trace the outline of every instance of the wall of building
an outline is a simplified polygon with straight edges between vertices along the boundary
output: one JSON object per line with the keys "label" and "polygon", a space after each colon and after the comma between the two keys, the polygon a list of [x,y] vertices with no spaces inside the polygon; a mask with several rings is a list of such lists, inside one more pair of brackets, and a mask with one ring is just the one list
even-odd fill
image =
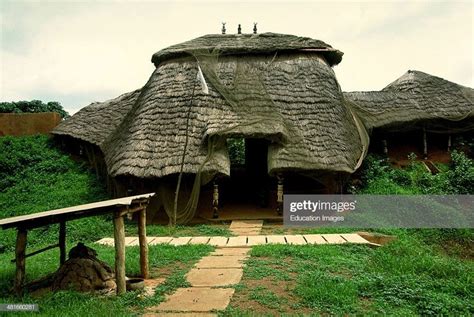
{"label": "wall of building", "polygon": [[55,112],[48,112],[46,113],[0,113],[0,136],[19,136],[50,133],[52,129],[58,125],[61,121],[61,118],[59,114]]}

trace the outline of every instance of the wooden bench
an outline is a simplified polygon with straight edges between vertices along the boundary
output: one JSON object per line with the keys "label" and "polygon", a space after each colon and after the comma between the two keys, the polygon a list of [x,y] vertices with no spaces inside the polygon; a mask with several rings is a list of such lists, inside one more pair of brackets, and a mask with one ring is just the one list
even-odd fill
{"label": "wooden bench", "polygon": [[[60,264],[64,263],[66,259],[66,222],[72,220],[88,217],[102,215],[109,213],[113,213],[115,252],[115,273],[117,288],[117,294],[121,294],[126,291],[125,268],[125,240],[124,217],[133,213],[138,212],[138,229],[140,252],[140,263],[142,278],[148,278],[148,248],[146,238],[146,209],[150,199],[155,193],[150,193],[139,195],[109,200],[48,211],[2,219],[0,221],[0,225],[2,229],[17,228],[17,234],[15,254],[16,270],[14,288],[17,295],[21,295],[25,276],[25,258],[32,256],[56,247],[60,248]],[[27,237],[27,232],[32,229],[49,225],[55,223],[59,223],[59,243],[36,251],[26,255]]]}

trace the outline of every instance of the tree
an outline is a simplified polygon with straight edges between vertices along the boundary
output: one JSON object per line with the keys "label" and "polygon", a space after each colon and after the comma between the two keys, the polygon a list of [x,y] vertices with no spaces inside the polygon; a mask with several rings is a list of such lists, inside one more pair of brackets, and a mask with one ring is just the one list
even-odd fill
{"label": "tree", "polygon": [[32,100],[30,101],[6,102],[0,102],[0,113],[32,113],[51,112],[55,112],[59,114],[63,118],[69,117],[69,115],[64,109],[60,103],[55,101],[52,101],[45,103],[39,100]]}

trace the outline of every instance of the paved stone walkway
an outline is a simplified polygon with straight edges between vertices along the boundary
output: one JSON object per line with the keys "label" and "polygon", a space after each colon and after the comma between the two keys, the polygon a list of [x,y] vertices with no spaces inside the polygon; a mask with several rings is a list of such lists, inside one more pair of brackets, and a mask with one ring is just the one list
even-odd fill
{"label": "paved stone walkway", "polygon": [[244,261],[248,258],[248,253],[251,248],[218,248],[208,256],[204,257],[187,273],[186,278],[191,286],[187,288],[179,288],[172,294],[167,296],[165,300],[157,306],[151,307],[147,309],[146,317],[157,316],[217,316],[213,312],[225,310],[228,305],[235,290],[232,286],[238,284],[242,278]]}
{"label": "paved stone walkway", "polygon": [[262,229],[263,225],[263,220],[235,220],[231,222],[229,229],[231,232],[237,236],[246,236],[259,235]]}
{"label": "paved stone walkway", "polygon": [[[189,244],[207,244],[224,248],[248,247],[265,244],[293,244],[297,245],[312,244],[343,244],[347,243],[362,244],[374,244],[355,233],[347,233],[343,234],[312,234],[280,235],[246,235],[230,237],[219,236],[207,237],[200,236],[196,237],[147,237],[147,241],[149,245],[164,244],[168,244],[177,246]],[[125,246],[138,246],[138,237],[125,237]],[[114,242],[113,238],[103,238],[95,243],[112,246]]]}

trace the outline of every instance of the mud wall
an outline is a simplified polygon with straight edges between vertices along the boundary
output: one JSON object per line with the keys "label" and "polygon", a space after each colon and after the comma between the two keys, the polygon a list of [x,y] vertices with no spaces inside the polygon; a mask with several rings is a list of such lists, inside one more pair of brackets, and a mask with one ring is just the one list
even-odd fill
{"label": "mud wall", "polygon": [[55,112],[49,112],[45,113],[0,113],[0,136],[18,136],[50,133],[52,129],[60,123],[61,119],[60,115]]}

